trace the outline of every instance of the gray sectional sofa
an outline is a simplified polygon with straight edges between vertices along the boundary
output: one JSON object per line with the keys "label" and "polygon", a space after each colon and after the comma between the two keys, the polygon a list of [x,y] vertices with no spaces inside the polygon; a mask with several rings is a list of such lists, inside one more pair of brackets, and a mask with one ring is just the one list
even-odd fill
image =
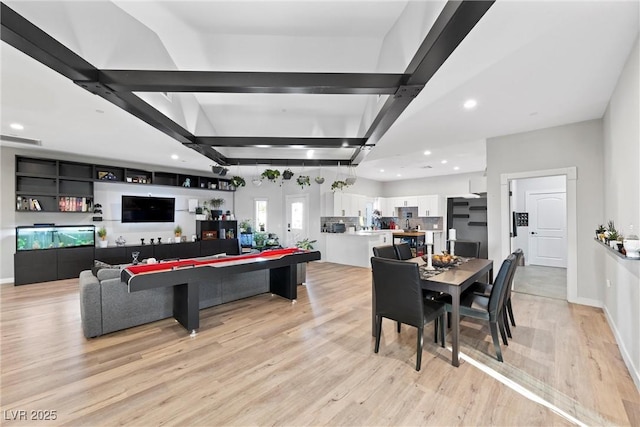
{"label": "gray sectional sofa", "polygon": [[[96,271],[86,270],[79,275],[81,319],[84,336],[89,338],[166,318],[173,316],[173,287],[164,287],[129,293],[126,284],[120,281],[121,268],[103,268]],[[200,309],[264,293],[269,292],[269,270],[260,270],[252,272],[225,275],[200,284]]]}

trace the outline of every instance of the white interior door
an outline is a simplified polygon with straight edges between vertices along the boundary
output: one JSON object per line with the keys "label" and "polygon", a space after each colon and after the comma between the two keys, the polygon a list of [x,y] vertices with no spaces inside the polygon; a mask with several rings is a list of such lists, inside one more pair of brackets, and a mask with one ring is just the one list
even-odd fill
{"label": "white interior door", "polygon": [[308,204],[308,195],[288,195],[285,197],[286,201],[286,221],[285,244],[286,247],[293,247],[297,241],[299,241],[309,237],[308,228],[309,219]]}
{"label": "white interior door", "polygon": [[554,267],[567,267],[566,224],[566,192],[533,192],[526,195],[526,206],[529,213],[529,264]]}

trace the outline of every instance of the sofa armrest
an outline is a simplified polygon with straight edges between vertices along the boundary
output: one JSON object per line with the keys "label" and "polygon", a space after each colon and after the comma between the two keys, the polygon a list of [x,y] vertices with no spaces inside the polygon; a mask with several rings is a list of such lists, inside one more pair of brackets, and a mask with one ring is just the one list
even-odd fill
{"label": "sofa armrest", "polygon": [[80,273],[79,280],[80,309],[82,326],[85,337],[90,338],[102,335],[102,316],[101,287],[98,278],[94,276],[91,270],[85,270]]}

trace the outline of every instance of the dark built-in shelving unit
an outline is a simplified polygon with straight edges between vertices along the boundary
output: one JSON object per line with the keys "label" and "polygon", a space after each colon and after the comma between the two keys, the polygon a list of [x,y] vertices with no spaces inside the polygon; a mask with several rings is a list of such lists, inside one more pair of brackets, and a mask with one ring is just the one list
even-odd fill
{"label": "dark built-in shelving unit", "polygon": [[194,189],[225,191],[235,191],[230,179],[218,178],[214,177],[145,170],[107,165],[97,165],[53,159],[16,156],[16,211],[82,213],[93,212],[94,182],[113,182],[143,185],[158,185],[188,187]]}

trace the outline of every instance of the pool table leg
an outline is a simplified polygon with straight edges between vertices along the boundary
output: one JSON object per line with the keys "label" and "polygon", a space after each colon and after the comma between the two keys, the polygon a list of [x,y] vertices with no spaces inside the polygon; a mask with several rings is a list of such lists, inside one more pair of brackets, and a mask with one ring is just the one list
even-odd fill
{"label": "pool table leg", "polygon": [[291,300],[295,303],[297,296],[297,264],[296,264],[270,269],[270,292]]}
{"label": "pool table leg", "polygon": [[194,336],[196,331],[199,327],[199,287],[198,283],[188,283],[174,286],[174,292],[173,315],[176,320],[188,331]]}

